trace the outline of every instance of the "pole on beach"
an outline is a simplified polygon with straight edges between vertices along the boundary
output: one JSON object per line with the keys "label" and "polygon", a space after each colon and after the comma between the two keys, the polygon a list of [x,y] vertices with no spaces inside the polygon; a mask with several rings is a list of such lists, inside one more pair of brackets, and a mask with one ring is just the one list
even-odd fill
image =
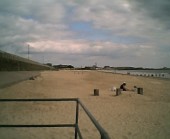
{"label": "pole on beach", "polygon": [[137,88],[137,93],[143,95],[143,88]]}
{"label": "pole on beach", "polygon": [[122,89],[118,88],[116,90],[116,96],[120,95],[121,94],[121,90]]}
{"label": "pole on beach", "polygon": [[94,89],[94,96],[99,96],[99,89]]}

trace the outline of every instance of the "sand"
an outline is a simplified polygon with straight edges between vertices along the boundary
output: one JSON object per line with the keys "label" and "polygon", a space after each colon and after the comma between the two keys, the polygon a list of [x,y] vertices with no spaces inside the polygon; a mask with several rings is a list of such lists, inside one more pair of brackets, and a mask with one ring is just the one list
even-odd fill
{"label": "sand", "polygon": [[[170,139],[170,92],[169,94],[170,86],[170,80],[133,76],[128,75],[114,74],[95,71],[45,71],[40,74],[42,75],[34,80],[27,80],[0,90],[0,98],[79,98],[84,104],[100,124],[108,133],[111,139]],[[35,124],[72,123],[75,121],[75,102],[59,102],[55,103],[51,102],[45,103],[30,103],[1,103],[0,108],[0,124]],[[5,139],[74,139],[74,128],[39,128],[33,129],[29,128],[17,129],[8,129],[0,128],[0,138]],[[95,139],[100,138],[97,131],[83,111],[84,110],[80,109],[79,122],[80,128],[84,139]],[[144,95],[140,95],[132,91],[122,92],[121,96],[115,96],[115,92],[110,89],[114,86],[118,88],[123,81],[127,82],[127,87],[132,89],[134,85],[144,88]],[[93,96],[93,92],[95,88],[99,89],[100,96]]]}

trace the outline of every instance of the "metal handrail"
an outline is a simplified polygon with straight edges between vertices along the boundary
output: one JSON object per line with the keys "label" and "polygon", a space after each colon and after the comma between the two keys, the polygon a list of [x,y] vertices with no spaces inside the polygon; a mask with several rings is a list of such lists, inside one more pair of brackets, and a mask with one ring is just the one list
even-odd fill
{"label": "metal handrail", "polygon": [[86,113],[90,119],[93,123],[100,133],[101,137],[101,139],[110,139],[110,136],[109,138],[108,134],[101,126],[89,111],[79,99],[78,98],[79,103]]}
{"label": "metal handrail", "polygon": [[101,139],[110,139],[109,135],[107,133],[96,120],[93,116],[85,106],[80,100],[81,99],[75,98],[59,98],[55,99],[0,99],[0,102],[40,102],[51,101],[49,102],[54,101],[75,101],[76,103],[76,116],[75,123],[73,124],[53,124],[47,125],[49,124],[45,125],[27,125],[29,124],[25,125],[4,125],[0,124],[0,128],[22,128],[22,127],[26,128],[30,128],[45,127],[74,127],[75,129],[75,139],[79,136],[80,139],[84,139],[83,138],[80,131],[78,123],[79,113],[79,105],[80,105],[88,116],[99,132],[101,137]]}

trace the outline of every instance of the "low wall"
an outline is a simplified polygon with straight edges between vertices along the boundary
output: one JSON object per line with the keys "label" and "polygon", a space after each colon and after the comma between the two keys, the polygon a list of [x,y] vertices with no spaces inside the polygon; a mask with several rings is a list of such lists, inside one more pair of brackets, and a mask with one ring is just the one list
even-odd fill
{"label": "low wall", "polygon": [[4,71],[0,72],[0,88],[3,88],[19,82],[29,79],[30,77],[34,77],[40,75],[40,71],[17,71],[5,72],[7,71],[3,72]]}

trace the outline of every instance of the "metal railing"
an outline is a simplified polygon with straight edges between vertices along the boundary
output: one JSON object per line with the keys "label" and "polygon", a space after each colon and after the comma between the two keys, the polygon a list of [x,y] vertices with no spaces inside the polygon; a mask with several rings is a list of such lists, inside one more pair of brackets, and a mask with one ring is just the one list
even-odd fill
{"label": "metal railing", "polygon": [[73,124],[43,124],[39,125],[33,124],[34,125],[26,124],[27,125],[15,124],[16,125],[12,124],[0,124],[0,128],[34,128],[53,127],[73,127],[75,130],[75,139],[77,139],[79,137],[81,139],[83,139],[79,126],[78,121],[79,123],[79,106],[83,107],[82,108],[88,116],[99,132],[101,137],[101,139],[110,139],[109,135],[108,134],[101,126],[96,120],[93,116],[85,106],[80,100],[81,99],[75,98],[59,98],[57,99],[0,99],[0,103],[9,102],[47,102],[54,101],[52,102],[65,101],[74,101],[76,102],[76,106],[75,123]]}

